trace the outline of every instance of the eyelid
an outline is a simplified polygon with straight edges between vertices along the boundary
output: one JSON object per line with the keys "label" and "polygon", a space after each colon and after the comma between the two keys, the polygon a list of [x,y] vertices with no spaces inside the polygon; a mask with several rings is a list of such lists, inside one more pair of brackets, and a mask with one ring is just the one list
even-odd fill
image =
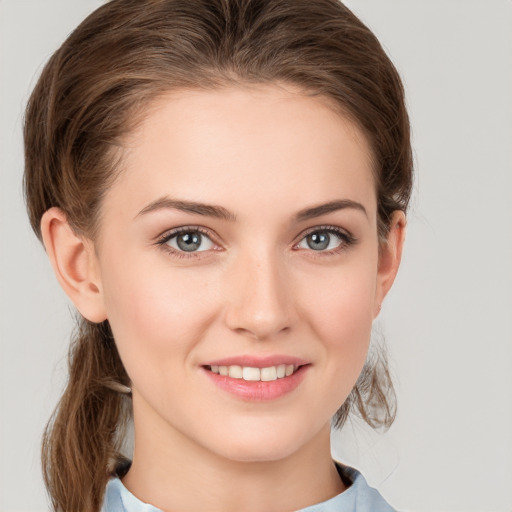
{"label": "eyelid", "polygon": [[338,226],[325,224],[327,225],[320,225],[309,228],[302,232],[298,237],[297,243],[310,234],[315,232],[322,231],[332,232],[355,242],[356,238],[347,230]]}
{"label": "eyelid", "polygon": [[204,253],[210,252],[209,250],[203,251],[195,251],[187,252],[178,250],[168,245],[167,242],[178,235],[182,233],[197,232],[209,239],[217,248],[210,250],[221,250],[218,248],[221,244],[217,240],[218,237],[210,230],[202,226],[194,225],[188,225],[184,226],[169,229],[165,231],[157,237],[154,243],[158,246],[175,256],[186,258],[202,257]]}
{"label": "eyelid", "polygon": [[308,235],[318,232],[325,232],[332,233],[341,238],[343,242],[340,246],[334,249],[322,251],[316,251],[312,249],[308,250],[317,256],[334,254],[346,249],[350,246],[355,244],[357,241],[356,237],[347,230],[338,226],[332,225],[320,225],[309,228],[301,233],[297,241],[294,245],[294,249],[299,250],[304,250],[297,248],[298,244],[302,242]]}
{"label": "eyelid", "polygon": [[181,226],[174,228],[169,229],[165,231],[156,237],[156,243],[164,243],[173,237],[182,233],[194,232],[198,232],[206,236],[214,241],[215,235],[212,236],[212,232],[208,229],[198,225],[187,225],[185,226]]}

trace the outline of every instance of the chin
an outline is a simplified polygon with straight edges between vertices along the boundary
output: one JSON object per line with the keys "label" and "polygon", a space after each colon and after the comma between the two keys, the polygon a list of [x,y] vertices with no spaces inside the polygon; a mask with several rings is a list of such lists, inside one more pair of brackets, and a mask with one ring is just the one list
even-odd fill
{"label": "chin", "polygon": [[307,446],[309,442],[321,434],[321,429],[304,429],[304,423],[297,425],[293,429],[293,423],[285,425],[262,422],[257,424],[252,428],[246,428],[226,429],[222,432],[217,432],[215,437],[210,437],[209,444],[216,453],[229,460],[240,462],[271,462],[286,459],[297,453]]}
{"label": "chin", "polygon": [[280,446],[270,445],[264,446],[247,443],[248,444],[238,444],[227,447],[226,448],[221,455],[226,459],[237,462],[258,463],[272,462],[285,459],[294,454],[297,450],[297,448],[279,445]]}

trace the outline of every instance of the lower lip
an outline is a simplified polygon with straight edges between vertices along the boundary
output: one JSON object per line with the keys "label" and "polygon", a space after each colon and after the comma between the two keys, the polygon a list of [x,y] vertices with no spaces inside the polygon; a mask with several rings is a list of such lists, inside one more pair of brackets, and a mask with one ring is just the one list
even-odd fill
{"label": "lower lip", "polygon": [[297,388],[304,378],[310,365],[304,365],[297,369],[292,375],[272,381],[246,381],[242,379],[237,379],[214,373],[205,368],[201,368],[211,380],[215,384],[220,388],[243,399],[254,401],[263,401],[274,400],[290,393]]}

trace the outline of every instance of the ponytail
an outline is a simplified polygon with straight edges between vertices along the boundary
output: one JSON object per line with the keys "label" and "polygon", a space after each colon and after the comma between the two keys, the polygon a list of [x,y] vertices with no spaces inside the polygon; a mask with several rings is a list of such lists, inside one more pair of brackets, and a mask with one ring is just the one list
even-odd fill
{"label": "ponytail", "polygon": [[69,351],[69,380],[58,405],[44,432],[42,448],[43,477],[52,501],[53,509],[57,512],[99,512],[108,477],[115,473],[115,469],[128,461],[120,452],[126,429],[131,413],[131,404],[128,397],[129,389],[129,380],[118,354],[108,321],[96,325],[80,318],[77,333]]}
{"label": "ponytail", "polygon": [[341,429],[352,411],[356,414],[373,429],[385,431],[390,428],[396,417],[397,409],[397,400],[392,378],[389,369],[386,350],[382,340],[377,340],[373,338],[365,363],[356,383],[348,397],[333,417],[332,426],[336,429]]}

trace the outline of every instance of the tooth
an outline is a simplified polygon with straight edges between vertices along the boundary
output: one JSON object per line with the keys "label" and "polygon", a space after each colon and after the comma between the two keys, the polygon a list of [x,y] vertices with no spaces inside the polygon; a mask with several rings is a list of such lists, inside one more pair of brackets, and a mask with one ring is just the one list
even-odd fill
{"label": "tooth", "polygon": [[228,367],[226,366],[219,366],[219,374],[224,376],[228,376]]}
{"label": "tooth", "polygon": [[286,365],[284,364],[277,366],[277,378],[281,378],[285,377],[286,373]]}
{"label": "tooth", "polygon": [[259,381],[260,379],[260,369],[258,368],[244,367],[243,370],[243,376],[242,378],[247,381]]}
{"label": "tooth", "polygon": [[285,374],[287,376],[289,376],[293,374],[294,370],[294,365],[286,365]]}
{"label": "tooth", "polygon": [[229,377],[237,379],[242,379],[243,374],[242,367],[237,365],[233,365],[228,367],[228,373]]}
{"label": "tooth", "polygon": [[271,367],[261,368],[261,381],[273,381],[277,379],[277,371],[275,366]]}
{"label": "tooth", "polygon": [[210,368],[213,373],[217,373],[218,375],[219,371],[219,366],[217,365],[212,365]]}

